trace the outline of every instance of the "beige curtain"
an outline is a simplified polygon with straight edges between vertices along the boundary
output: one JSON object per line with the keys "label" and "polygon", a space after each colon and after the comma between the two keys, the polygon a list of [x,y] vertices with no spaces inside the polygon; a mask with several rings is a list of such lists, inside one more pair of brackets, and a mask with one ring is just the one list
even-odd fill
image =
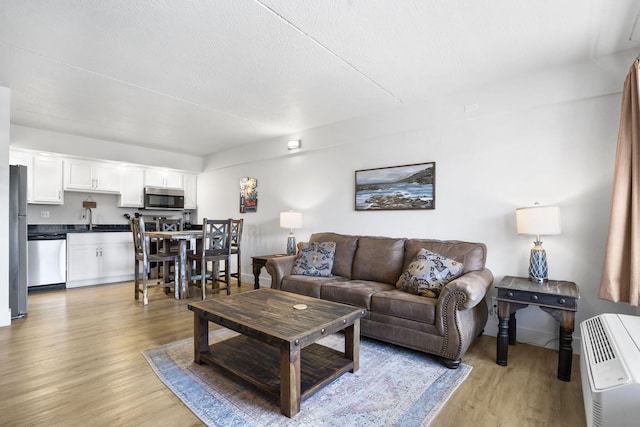
{"label": "beige curtain", "polygon": [[600,298],[616,302],[622,301],[638,307],[640,300],[640,212],[639,208],[640,196],[640,122],[639,66],[640,62],[636,60],[630,69],[625,81],[623,94],[613,182],[613,189],[608,236],[599,293]]}

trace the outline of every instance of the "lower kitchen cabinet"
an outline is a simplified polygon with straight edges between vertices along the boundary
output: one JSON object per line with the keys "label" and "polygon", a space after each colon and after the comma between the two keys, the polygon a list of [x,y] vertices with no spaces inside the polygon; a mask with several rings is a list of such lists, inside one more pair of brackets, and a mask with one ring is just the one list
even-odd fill
{"label": "lower kitchen cabinet", "polygon": [[77,287],[132,280],[134,276],[134,252],[131,232],[86,232],[84,233],[68,233],[67,238],[67,288]]}

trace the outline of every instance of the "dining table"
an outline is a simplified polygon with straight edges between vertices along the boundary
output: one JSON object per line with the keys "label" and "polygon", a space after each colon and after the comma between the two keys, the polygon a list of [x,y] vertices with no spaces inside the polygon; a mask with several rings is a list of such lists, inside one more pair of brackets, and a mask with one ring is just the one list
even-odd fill
{"label": "dining table", "polygon": [[[179,271],[177,275],[179,279],[179,298],[183,299],[188,297],[187,277],[187,272],[186,268],[187,264],[187,244],[192,241],[204,238],[202,230],[181,230],[179,231],[148,231],[145,233],[148,238],[153,239],[159,239],[173,241],[177,241],[179,244]],[[163,245],[168,249],[169,245]]]}

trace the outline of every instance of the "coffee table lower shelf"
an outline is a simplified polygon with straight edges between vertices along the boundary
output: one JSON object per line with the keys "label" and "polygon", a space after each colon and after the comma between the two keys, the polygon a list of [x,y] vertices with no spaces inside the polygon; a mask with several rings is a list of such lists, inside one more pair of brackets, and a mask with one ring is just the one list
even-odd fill
{"label": "coffee table lower shelf", "polygon": [[[280,397],[280,349],[270,345],[243,335],[239,335],[221,342],[209,345],[209,351],[200,353],[200,361],[210,365],[218,366],[250,383],[269,394],[279,403]],[[302,349],[300,366],[301,378],[301,401],[305,399],[346,372],[353,369],[353,361],[344,357],[344,353],[340,352],[319,344],[314,343]]]}

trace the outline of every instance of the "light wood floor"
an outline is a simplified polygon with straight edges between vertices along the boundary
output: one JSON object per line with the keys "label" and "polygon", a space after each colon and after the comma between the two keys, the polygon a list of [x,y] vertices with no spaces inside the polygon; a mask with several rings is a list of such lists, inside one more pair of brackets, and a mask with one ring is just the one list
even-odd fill
{"label": "light wood floor", "polygon": [[[55,291],[29,295],[29,315],[0,330],[0,426],[202,426],[201,422],[158,379],[141,354],[142,350],[189,337],[193,331],[193,318],[184,301],[177,301],[157,289],[150,290],[150,304],[145,307],[133,298],[133,284],[124,283],[111,285]],[[585,426],[577,356],[574,356],[572,381],[568,383],[556,380],[557,352],[520,343],[509,349],[509,367],[495,365],[495,337],[482,336],[471,348],[462,362],[473,366],[472,372],[441,411],[431,426]],[[253,286],[244,285],[240,289],[234,286],[232,293],[250,290]]]}

